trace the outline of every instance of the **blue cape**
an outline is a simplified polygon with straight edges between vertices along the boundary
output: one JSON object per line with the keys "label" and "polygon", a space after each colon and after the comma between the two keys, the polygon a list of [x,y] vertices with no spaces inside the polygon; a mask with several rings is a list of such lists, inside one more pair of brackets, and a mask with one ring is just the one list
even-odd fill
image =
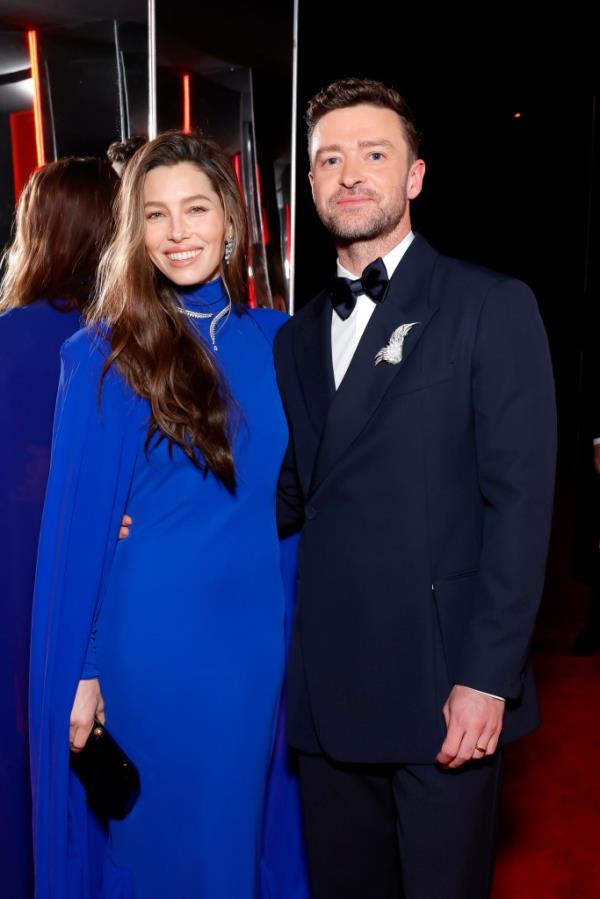
{"label": "blue cape", "polygon": [[30,734],[33,801],[33,831],[37,897],[59,899],[124,899],[133,894],[128,883],[116,885],[110,871],[103,871],[103,844],[105,836],[97,820],[87,809],[83,788],[70,769],[68,738],[70,711],[82,669],[94,617],[100,601],[105,574],[111,562],[139,446],[145,435],[146,407],[111,369],[104,382],[103,401],[127,408],[128,429],[114,426],[123,419],[98,415],[98,386],[104,359],[103,347],[84,332],[79,332],[64,344],[55,418],[50,472],[41,527],[33,609],[30,678]]}

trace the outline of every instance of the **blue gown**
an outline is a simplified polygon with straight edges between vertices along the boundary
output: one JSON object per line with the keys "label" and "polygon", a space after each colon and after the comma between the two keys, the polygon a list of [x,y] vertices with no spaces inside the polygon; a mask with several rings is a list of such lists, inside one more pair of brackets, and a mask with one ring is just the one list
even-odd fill
{"label": "blue gown", "polygon": [[[59,899],[156,899],[169,895],[184,899],[256,899],[260,889],[264,797],[273,744],[284,665],[286,608],[275,519],[275,489],[288,433],[275,379],[271,343],[283,316],[262,309],[231,317],[217,334],[217,360],[242,413],[234,445],[238,487],[234,497],[210,475],[204,477],[177,448],[170,454],[165,440],[146,453],[143,446],[149,409],[111,369],[97,414],[97,379],[103,363],[102,347],[82,331],[64,346],[51,471],[40,545],[32,637],[31,714],[37,897]],[[81,786],[68,769],[68,719],[74,691],[85,664],[88,674],[96,665],[107,709],[107,726],[139,768],[143,790],[135,808],[123,822],[111,822],[108,841],[87,807]],[[187,308],[220,311],[226,300],[219,280],[184,295]],[[131,538],[116,544],[118,522],[125,508],[135,519]],[[209,322],[192,319],[206,340]]]}
{"label": "blue gown", "polygon": [[0,892],[3,896],[27,899],[33,895],[33,870],[31,844],[31,802],[27,716],[29,652],[31,609],[39,529],[49,464],[53,416],[60,369],[60,345],[81,326],[79,312],[60,310],[61,304],[40,300],[30,305],[10,310],[0,315],[0,522]]}

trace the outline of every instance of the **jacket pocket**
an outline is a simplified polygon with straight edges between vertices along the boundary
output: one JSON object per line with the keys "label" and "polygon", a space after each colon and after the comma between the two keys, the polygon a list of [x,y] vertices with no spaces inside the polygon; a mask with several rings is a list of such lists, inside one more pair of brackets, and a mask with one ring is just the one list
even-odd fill
{"label": "jacket pocket", "polygon": [[434,591],[440,583],[442,585],[450,581],[463,579],[464,578],[472,577],[478,574],[478,568],[471,568],[469,569],[462,570],[455,572],[451,572],[438,581],[433,586]]}
{"label": "jacket pocket", "polygon": [[410,374],[399,371],[388,392],[395,395],[407,393],[425,389],[452,379],[455,373],[455,367],[454,362],[450,362],[438,367],[429,369],[418,373],[411,372]]}

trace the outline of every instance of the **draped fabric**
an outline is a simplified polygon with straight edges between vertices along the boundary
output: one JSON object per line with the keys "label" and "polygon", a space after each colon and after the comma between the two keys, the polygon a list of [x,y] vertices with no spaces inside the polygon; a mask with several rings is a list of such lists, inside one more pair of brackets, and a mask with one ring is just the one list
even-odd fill
{"label": "draped fabric", "polygon": [[80,327],[79,313],[62,309],[60,304],[40,300],[28,306],[10,310],[0,317],[0,520],[0,892],[6,896],[28,899],[33,895],[33,868],[31,844],[31,801],[28,735],[28,676],[31,610],[38,537],[49,464],[53,417],[60,369],[60,345]]}
{"label": "draped fabric", "polygon": [[[285,689],[283,690],[267,792],[265,815],[265,831],[261,870],[261,899],[310,899],[298,775],[293,752],[288,745],[286,729],[287,707]],[[294,535],[281,541],[282,570],[286,595],[286,646],[289,646],[295,606],[296,594],[298,536]]]}
{"label": "draped fabric", "polygon": [[[123,382],[111,371],[105,380],[101,405],[121,410],[130,425],[123,431],[121,415],[98,415],[98,386],[105,355],[90,342],[87,332],[79,332],[64,345],[54,428],[51,467],[42,521],[32,623],[30,682],[30,730],[36,882],[36,898],[89,899],[105,895],[116,898],[118,891],[104,892],[103,835],[93,816],[88,813],[83,788],[70,770],[68,740],[69,718],[107,568],[114,554],[119,524],[122,516],[147,413],[142,403],[125,389]],[[125,882],[119,885],[124,899],[128,894]]]}

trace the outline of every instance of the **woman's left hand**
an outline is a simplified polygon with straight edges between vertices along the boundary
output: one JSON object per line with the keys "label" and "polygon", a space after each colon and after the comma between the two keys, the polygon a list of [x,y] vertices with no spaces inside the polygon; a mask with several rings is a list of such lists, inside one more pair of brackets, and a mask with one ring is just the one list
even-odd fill
{"label": "woman's left hand", "polygon": [[70,720],[69,739],[70,749],[74,752],[79,752],[85,745],[96,719],[103,724],[105,723],[104,701],[101,693],[99,679],[80,679],[73,704]]}

